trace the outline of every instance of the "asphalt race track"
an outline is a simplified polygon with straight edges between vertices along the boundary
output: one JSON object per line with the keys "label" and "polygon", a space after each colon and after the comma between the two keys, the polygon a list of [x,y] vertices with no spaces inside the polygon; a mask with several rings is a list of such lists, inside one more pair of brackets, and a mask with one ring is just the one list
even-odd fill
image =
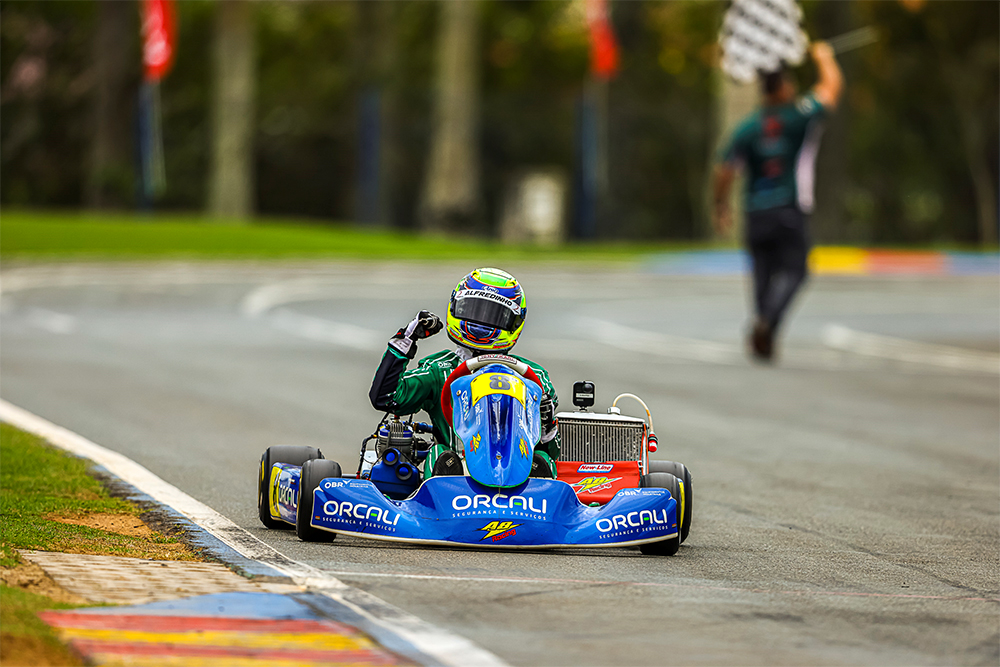
{"label": "asphalt race track", "polygon": [[[530,313],[517,351],[547,366],[567,409],[573,380],[593,380],[602,410],[621,392],[635,392],[650,405],[660,443],[658,457],[686,462],[694,474],[695,512],[691,536],[675,558],[642,557],[636,549],[519,553],[412,548],[341,538],[331,545],[299,543],[293,532],[264,530],[255,515],[256,466],[263,448],[278,443],[315,445],[349,469],[380,415],[368,405],[367,390],[388,336],[423,307],[443,314],[452,287],[471,266],[340,264],[179,264],[4,267],[0,316],[0,397],[129,457],[296,559],[309,563],[434,623],[464,635],[512,664],[575,665],[732,664],[998,664],[1000,658],[1000,287],[996,278],[828,279],[814,280],[798,305],[777,367],[754,366],[742,354],[747,289],[740,279],[663,276],[625,269],[509,266],[526,288]],[[446,346],[444,334],[422,344],[421,356]]]}

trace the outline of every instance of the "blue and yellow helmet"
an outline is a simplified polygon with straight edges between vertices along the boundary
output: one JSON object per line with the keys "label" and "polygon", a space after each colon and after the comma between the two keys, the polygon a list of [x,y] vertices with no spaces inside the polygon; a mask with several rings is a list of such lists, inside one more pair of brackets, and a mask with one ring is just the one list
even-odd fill
{"label": "blue and yellow helmet", "polygon": [[526,302],[524,292],[516,279],[504,271],[494,268],[481,268],[472,271],[459,282],[451,296],[447,316],[447,330],[449,338],[456,343],[470,349],[485,352],[504,352],[513,347],[522,331],[526,312]]}

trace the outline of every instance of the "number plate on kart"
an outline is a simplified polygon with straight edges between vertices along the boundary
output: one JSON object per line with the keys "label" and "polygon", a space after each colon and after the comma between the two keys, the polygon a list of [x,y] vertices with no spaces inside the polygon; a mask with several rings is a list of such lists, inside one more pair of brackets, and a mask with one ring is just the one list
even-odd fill
{"label": "number plate on kart", "polygon": [[470,386],[473,405],[481,398],[488,395],[503,394],[512,396],[523,405],[525,401],[525,385],[520,379],[510,374],[494,373],[489,373],[478,376],[472,380]]}

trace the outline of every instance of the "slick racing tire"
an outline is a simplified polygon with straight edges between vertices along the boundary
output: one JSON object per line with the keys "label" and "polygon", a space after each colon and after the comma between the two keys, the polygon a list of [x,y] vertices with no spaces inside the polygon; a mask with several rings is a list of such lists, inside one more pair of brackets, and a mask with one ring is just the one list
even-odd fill
{"label": "slick racing tire", "polygon": [[275,463],[284,463],[299,466],[309,460],[323,458],[322,452],[316,448],[307,446],[277,445],[268,448],[261,457],[257,497],[259,517],[265,527],[275,529],[291,529],[292,526],[280,520],[272,518],[270,514],[270,471]]}
{"label": "slick racing tire", "polygon": [[318,487],[323,479],[334,477],[339,479],[342,474],[341,466],[335,461],[323,459],[313,459],[303,464],[299,485],[299,496],[297,501],[296,522],[296,533],[301,540],[309,542],[329,542],[335,538],[337,534],[312,527],[310,523],[313,513],[314,492]]}
{"label": "slick racing tire", "polygon": [[684,464],[671,461],[649,461],[649,473],[663,472],[672,474],[683,483],[683,510],[681,514],[681,525],[680,538],[682,543],[686,540],[691,528],[693,508],[693,486],[690,472]]}
{"label": "slick racing tire", "polygon": [[[640,487],[647,488],[662,488],[667,489],[673,498],[677,500],[679,506],[682,496],[681,485],[677,477],[670,473],[662,472],[655,472],[641,476],[640,481]],[[678,550],[680,545],[680,526],[678,526],[678,533],[675,537],[639,546],[642,554],[649,555],[673,556]],[[683,514],[679,510],[678,515]]]}

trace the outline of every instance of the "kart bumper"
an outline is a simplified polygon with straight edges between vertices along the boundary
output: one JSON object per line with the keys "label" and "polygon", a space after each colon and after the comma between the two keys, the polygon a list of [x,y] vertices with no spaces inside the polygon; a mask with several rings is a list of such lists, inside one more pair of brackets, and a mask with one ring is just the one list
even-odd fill
{"label": "kart bumper", "polygon": [[425,481],[412,497],[401,501],[388,500],[369,480],[325,479],[314,492],[312,527],[336,533],[374,539],[423,544],[442,544],[467,547],[525,549],[583,547],[603,547],[637,545],[673,538],[677,535],[677,503],[665,489],[645,488],[619,491],[608,503],[598,508],[581,505],[570,485],[558,480],[530,479],[522,485],[500,491],[480,485],[468,477],[436,477]]}

